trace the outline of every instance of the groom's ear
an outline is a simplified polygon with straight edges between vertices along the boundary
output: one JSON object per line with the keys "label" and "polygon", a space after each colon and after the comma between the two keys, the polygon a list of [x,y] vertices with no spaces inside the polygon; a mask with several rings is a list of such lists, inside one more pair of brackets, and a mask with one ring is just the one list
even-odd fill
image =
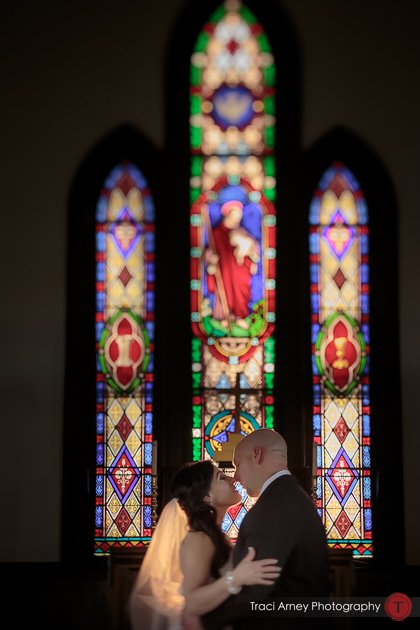
{"label": "groom's ear", "polygon": [[262,450],[260,446],[255,446],[253,449],[253,458],[254,464],[258,465],[259,464],[262,462]]}
{"label": "groom's ear", "polygon": [[209,495],[207,495],[203,498],[203,502],[208,503],[206,504],[211,504],[211,499]]}

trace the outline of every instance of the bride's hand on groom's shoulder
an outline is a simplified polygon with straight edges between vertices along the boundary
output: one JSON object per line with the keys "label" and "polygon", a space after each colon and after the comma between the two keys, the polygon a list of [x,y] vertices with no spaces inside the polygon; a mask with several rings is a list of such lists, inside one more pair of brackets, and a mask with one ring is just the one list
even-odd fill
{"label": "bride's hand on groom's shoulder", "polygon": [[256,553],[254,547],[249,547],[247,555],[242,560],[232,572],[232,575],[237,586],[252,585],[260,584],[265,585],[273,585],[275,581],[280,575],[281,569],[278,565],[278,560],[273,558],[260,560],[254,560]]}

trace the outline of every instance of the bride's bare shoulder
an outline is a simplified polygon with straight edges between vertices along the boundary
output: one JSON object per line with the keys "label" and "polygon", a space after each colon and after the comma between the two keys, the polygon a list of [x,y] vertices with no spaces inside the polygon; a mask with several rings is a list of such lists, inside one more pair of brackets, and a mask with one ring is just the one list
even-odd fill
{"label": "bride's bare shoulder", "polygon": [[189,530],[183,541],[181,545],[181,549],[185,551],[189,551],[198,553],[202,553],[207,551],[213,553],[215,546],[213,542],[207,534],[201,531]]}

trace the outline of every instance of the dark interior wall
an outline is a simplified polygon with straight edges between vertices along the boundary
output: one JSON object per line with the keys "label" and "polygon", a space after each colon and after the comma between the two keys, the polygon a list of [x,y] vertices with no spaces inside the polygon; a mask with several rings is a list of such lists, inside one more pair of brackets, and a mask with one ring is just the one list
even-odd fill
{"label": "dark interior wall", "polygon": [[[36,3],[26,1],[3,6],[3,76],[1,96],[2,263],[4,290],[2,316],[2,430],[3,472],[2,495],[6,517],[1,518],[2,561],[58,561],[60,556],[62,449],[66,308],[66,236],[68,197],[76,170],[95,142],[122,123],[131,123],[160,148],[164,146],[165,107],[171,107],[171,93],[164,99],[164,63],[167,44],[183,4],[182,0],[142,0],[54,2],[43,0]],[[365,140],[385,164],[395,189],[398,203],[400,359],[401,369],[406,525],[406,557],[408,564],[420,564],[420,547],[417,534],[418,494],[416,480],[416,446],[420,441],[420,430],[416,410],[416,385],[420,377],[419,293],[420,287],[415,239],[420,232],[418,175],[419,169],[419,61],[417,51],[419,4],[414,0],[354,0],[350,3],[338,3],[333,0],[277,0],[289,14],[302,56],[302,148],[309,148],[333,126],[343,125]],[[393,344],[398,332],[391,329],[383,344]],[[384,395],[392,395],[392,384],[384,383]],[[387,298],[384,290],[383,317],[387,318]]]}

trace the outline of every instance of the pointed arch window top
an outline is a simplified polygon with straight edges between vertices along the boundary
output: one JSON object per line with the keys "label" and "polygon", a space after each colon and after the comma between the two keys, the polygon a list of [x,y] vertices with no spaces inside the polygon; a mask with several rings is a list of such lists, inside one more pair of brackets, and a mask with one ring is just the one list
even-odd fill
{"label": "pointed arch window top", "polygon": [[342,164],[337,162],[325,171],[319,183],[318,188],[315,192],[310,206],[309,221],[311,225],[330,225],[336,219],[350,225],[368,225],[368,211],[366,203],[358,181],[350,170]]}
{"label": "pointed arch window top", "polygon": [[274,102],[275,64],[268,39],[261,26],[249,9],[236,0],[229,0],[216,10],[205,25],[196,42],[191,60],[191,143],[193,151],[210,154],[243,156],[261,154],[272,151],[274,147]]}

